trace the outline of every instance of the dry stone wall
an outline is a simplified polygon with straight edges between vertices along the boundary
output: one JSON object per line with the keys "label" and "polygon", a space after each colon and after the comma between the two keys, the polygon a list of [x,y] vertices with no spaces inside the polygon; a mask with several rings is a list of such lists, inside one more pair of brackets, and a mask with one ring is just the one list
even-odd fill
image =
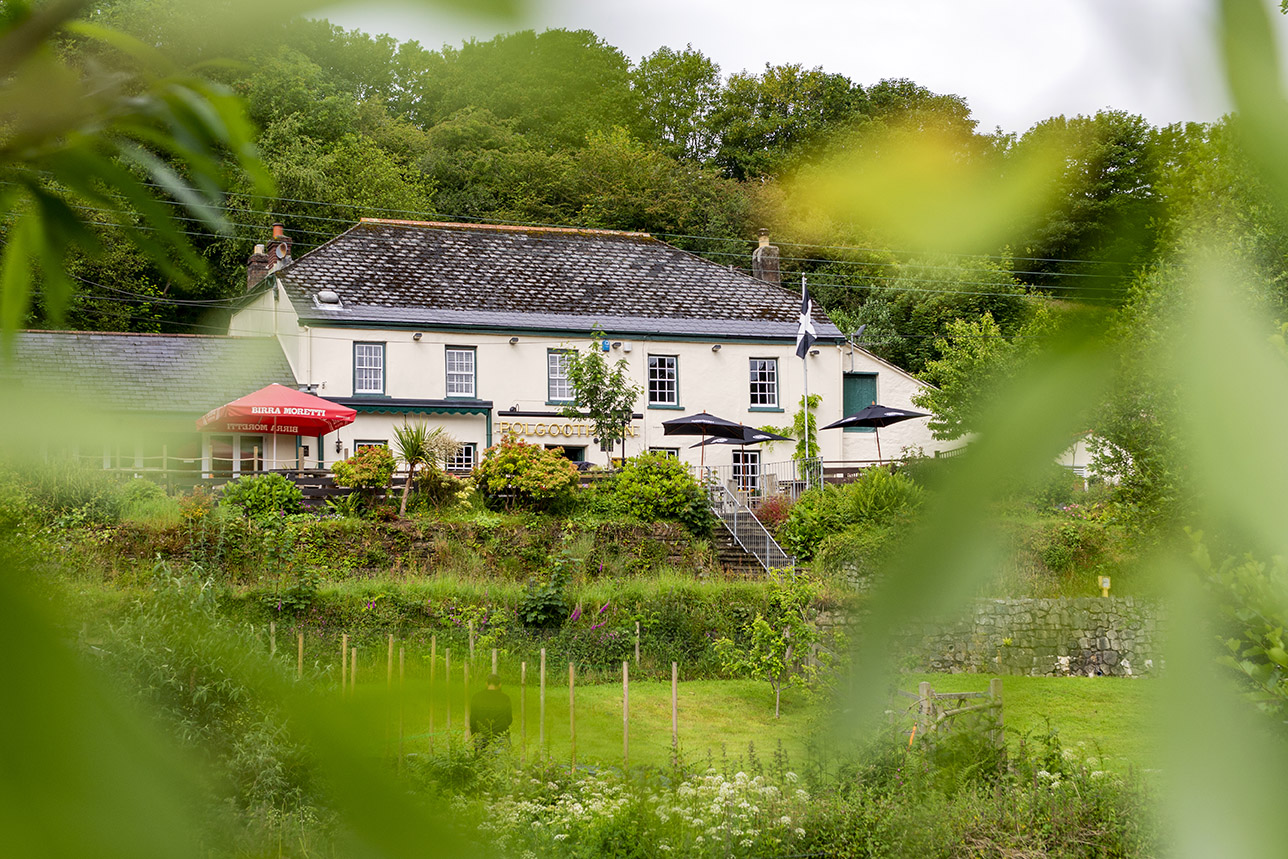
{"label": "dry stone wall", "polygon": [[[951,624],[917,624],[894,642],[903,667],[911,671],[957,673],[983,673],[1042,676],[1087,675],[1135,676],[1157,674],[1163,667],[1160,641],[1164,618],[1159,605],[1132,597],[1110,598],[976,600],[966,618]],[[842,624],[839,616],[820,617],[823,626]]]}

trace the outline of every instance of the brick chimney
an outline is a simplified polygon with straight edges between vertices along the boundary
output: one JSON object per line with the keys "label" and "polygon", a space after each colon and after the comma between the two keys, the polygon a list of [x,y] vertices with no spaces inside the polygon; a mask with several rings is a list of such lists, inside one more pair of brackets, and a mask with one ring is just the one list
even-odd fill
{"label": "brick chimney", "polygon": [[781,276],[779,260],[779,249],[769,243],[769,230],[762,228],[759,232],[759,245],[753,253],[752,264],[753,277],[775,285],[781,285]]}
{"label": "brick chimney", "polygon": [[251,290],[268,275],[291,263],[292,239],[285,234],[283,224],[277,223],[272,225],[272,236],[268,245],[257,244],[253,254],[248,258],[247,281],[247,291]]}
{"label": "brick chimney", "polygon": [[291,262],[291,253],[292,239],[285,234],[283,225],[275,222],[272,226],[272,238],[268,245],[266,250],[274,269],[283,267]]}
{"label": "brick chimney", "polygon": [[271,265],[270,258],[266,252],[264,244],[257,244],[248,260],[247,277],[247,291],[251,290],[267,276]]}

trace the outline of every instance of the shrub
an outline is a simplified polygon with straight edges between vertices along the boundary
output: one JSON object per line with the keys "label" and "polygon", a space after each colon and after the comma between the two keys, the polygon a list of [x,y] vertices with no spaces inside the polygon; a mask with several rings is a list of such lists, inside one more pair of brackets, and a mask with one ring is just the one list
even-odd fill
{"label": "shrub", "polygon": [[622,511],[645,521],[664,519],[679,521],[695,533],[702,534],[709,533],[715,521],[702,489],[685,465],[677,459],[661,454],[651,453],[638,456],[628,461],[615,478],[611,491]]}
{"label": "shrub", "polygon": [[197,486],[177,499],[181,519],[185,522],[194,524],[203,521],[215,508],[217,500],[213,492],[204,486]]}
{"label": "shrub", "polygon": [[561,452],[507,438],[499,444],[487,449],[483,459],[473,473],[474,480],[489,507],[511,509],[518,507],[539,511],[547,511],[557,509],[569,503],[578,484],[578,472],[573,463],[562,456]]}
{"label": "shrub", "polygon": [[783,545],[803,560],[811,559],[824,539],[851,526],[861,525],[878,528],[907,519],[920,507],[925,492],[909,478],[881,467],[867,470],[857,481],[843,486],[828,486],[806,492],[791,509],[786,521],[779,530],[779,537]]}
{"label": "shrub", "polygon": [[118,521],[121,513],[120,480],[113,475],[100,469],[69,460],[61,460],[39,465],[24,473],[30,498],[35,505],[56,517],[69,518],[86,523],[112,524]]}
{"label": "shrub", "polygon": [[171,499],[161,487],[149,480],[143,479],[135,479],[126,484],[121,492],[122,518],[133,521],[144,522],[152,521],[162,524],[177,524],[181,517],[181,513],[178,503]]}
{"label": "shrub", "polygon": [[384,488],[389,485],[395,466],[394,456],[387,447],[376,445],[362,447],[347,459],[334,463],[332,469],[336,484],[340,486],[367,490]]}
{"label": "shrub", "polygon": [[788,495],[775,495],[764,498],[756,507],[754,512],[758,520],[770,530],[775,531],[786,521],[794,504],[794,500]]}
{"label": "shrub", "polygon": [[240,509],[244,516],[258,518],[271,515],[295,513],[302,511],[302,493],[298,486],[282,475],[272,473],[240,478],[225,485],[221,494],[221,504]]}
{"label": "shrub", "polygon": [[417,506],[427,506],[433,508],[447,508],[467,505],[472,488],[467,481],[456,477],[432,465],[421,469],[416,476],[414,500]]}
{"label": "shrub", "polygon": [[517,613],[521,623],[528,627],[547,628],[558,626],[568,614],[568,601],[564,591],[570,580],[570,565],[566,559],[557,557],[552,560],[551,568],[543,579],[530,579],[518,605]]}

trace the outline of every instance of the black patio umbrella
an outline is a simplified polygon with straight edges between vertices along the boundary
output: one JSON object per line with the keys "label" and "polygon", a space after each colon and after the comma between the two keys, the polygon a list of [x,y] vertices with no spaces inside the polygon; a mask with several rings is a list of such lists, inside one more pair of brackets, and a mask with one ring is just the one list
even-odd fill
{"label": "black patio umbrella", "polygon": [[[715,416],[705,412],[692,414],[663,422],[664,435],[702,435],[704,442],[708,436],[733,439],[741,438],[745,429],[744,425]],[[705,449],[703,449],[701,465],[705,466]]]}
{"label": "black patio umbrella", "polygon": [[744,446],[750,444],[755,444],[772,441],[794,440],[791,438],[744,425],[742,437],[729,437],[715,436],[705,439],[690,447],[710,446],[715,444]]}
{"label": "black patio umbrella", "polygon": [[854,427],[872,427],[876,435],[878,462],[882,459],[879,437],[879,428],[910,419],[929,416],[929,414],[889,407],[874,403],[854,414],[850,415],[821,428],[824,429]]}

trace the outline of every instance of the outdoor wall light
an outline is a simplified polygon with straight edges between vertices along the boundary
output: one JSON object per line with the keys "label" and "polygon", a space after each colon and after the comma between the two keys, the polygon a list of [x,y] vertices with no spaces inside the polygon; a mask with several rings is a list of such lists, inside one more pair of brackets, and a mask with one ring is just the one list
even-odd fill
{"label": "outdoor wall light", "polygon": [[513,335],[509,340],[510,345],[516,345],[519,341],[519,337]]}
{"label": "outdoor wall light", "polygon": [[415,341],[420,341],[423,336],[423,332],[415,332],[412,339]]}
{"label": "outdoor wall light", "polygon": [[711,348],[711,352],[716,352],[720,351],[722,347],[721,344],[714,344]]}
{"label": "outdoor wall light", "polygon": [[619,341],[615,341],[611,344],[613,349],[617,349],[621,348],[623,342]]}
{"label": "outdoor wall light", "polygon": [[336,454],[340,454],[342,451],[342,443],[340,437],[337,436],[335,443],[335,450]]}
{"label": "outdoor wall light", "polygon": [[814,349],[809,352],[810,356],[817,356],[820,354],[820,350]]}

